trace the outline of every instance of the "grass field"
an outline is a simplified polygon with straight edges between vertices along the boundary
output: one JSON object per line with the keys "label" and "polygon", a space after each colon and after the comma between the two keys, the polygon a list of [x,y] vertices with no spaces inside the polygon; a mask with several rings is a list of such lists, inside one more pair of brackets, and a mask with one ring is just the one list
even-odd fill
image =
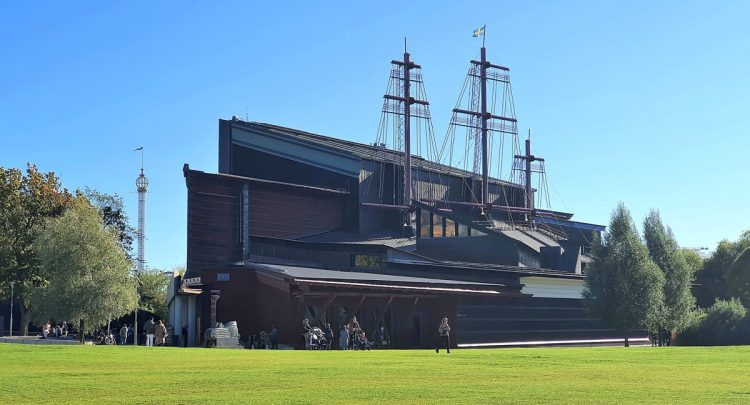
{"label": "grass field", "polygon": [[624,403],[750,403],[750,347],[693,348],[677,347],[495,349],[491,350],[454,350],[451,354],[417,351],[328,352],[83,346],[59,346],[0,344],[0,404],[35,403],[104,403],[108,402],[175,403],[342,403],[363,402],[434,403]]}

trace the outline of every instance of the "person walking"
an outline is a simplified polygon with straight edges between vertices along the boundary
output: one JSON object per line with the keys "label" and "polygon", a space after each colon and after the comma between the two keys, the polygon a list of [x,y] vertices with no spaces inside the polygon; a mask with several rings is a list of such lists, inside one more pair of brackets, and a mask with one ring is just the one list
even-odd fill
{"label": "person walking", "polygon": [[347,329],[349,334],[348,339],[348,346],[349,350],[353,350],[356,336],[355,336],[357,332],[361,329],[358,321],[357,320],[356,316],[353,316],[350,322],[347,326]]}
{"label": "person walking", "polygon": [[127,341],[128,333],[128,328],[127,324],[123,324],[119,331],[120,339],[120,345],[126,345]]}
{"label": "person walking", "polygon": [[166,335],[167,337],[167,329],[162,320],[160,320],[156,326],[155,329],[156,345],[159,346],[164,346],[165,340]]}
{"label": "person walking", "polygon": [[143,326],[143,329],[146,336],[146,346],[149,347],[153,346],[154,342],[155,325],[154,318],[151,318],[151,319],[145,322]]}
{"label": "person walking", "polygon": [[450,328],[448,324],[448,317],[443,317],[440,325],[438,329],[439,334],[440,338],[439,343],[435,350],[438,354],[441,346],[445,346],[447,353],[450,353],[450,341],[449,337],[450,333]]}
{"label": "person walking", "polygon": [[270,341],[271,349],[276,350],[278,349],[278,347],[279,331],[275,325],[272,325],[272,328],[269,337]]}
{"label": "person walking", "polygon": [[339,345],[341,350],[348,350],[349,346],[349,334],[346,326],[345,325],[341,325],[339,335]]}
{"label": "person walking", "polygon": [[312,328],[309,323],[309,319],[308,318],[304,318],[302,328],[303,326],[303,331],[304,349],[309,350],[310,348],[311,338]]}
{"label": "person walking", "polygon": [[324,331],[324,333],[326,340],[326,346],[329,351],[332,347],[333,342],[334,338],[334,333],[329,323],[326,323]]}

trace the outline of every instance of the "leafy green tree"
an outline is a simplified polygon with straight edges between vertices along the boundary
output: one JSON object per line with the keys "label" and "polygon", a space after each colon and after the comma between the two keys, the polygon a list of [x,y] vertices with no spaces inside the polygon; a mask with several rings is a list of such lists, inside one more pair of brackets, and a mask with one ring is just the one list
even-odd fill
{"label": "leafy green tree", "polygon": [[621,331],[625,338],[625,346],[629,345],[627,334],[629,330],[643,328],[652,330],[662,322],[664,299],[663,291],[664,275],[649,257],[648,249],[641,240],[627,208],[621,202],[613,212],[608,230],[601,241],[596,240],[592,249],[593,261],[589,266],[586,275],[584,295],[585,301],[593,314],[611,327]]}
{"label": "leafy green tree", "polygon": [[158,319],[167,319],[167,289],[173,277],[170,273],[156,269],[145,271],[138,273],[138,290],[140,298],[140,308],[146,310],[155,314]]}
{"label": "leafy green tree", "polygon": [[691,274],[695,275],[699,271],[703,268],[704,260],[700,254],[694,249],[690,248],[680,248],[680,250],[687,263],[688,267],[690,268]]}
{"label": "leafy green tree", "polygon": [[679,330],[684,326],[691,310],[695,304],[695,299],[692,294],[691,289],[693,273],[677,243],[671,229],[664,225],[657,210],[651,210],[644,222],[644,236],[650,257],[662,271],[665,279],[664,290],[664,303],[663,326],[670,330]]}
{"label": "leafy green tree", "polygon": [[728,289],[727,293],[732,297],[737,298],[741,301],[746,308],[750,308],[750,248],[743,251],[733,263],[730,267],[727,279],[728,279]]}
{"label": "leafy green tree", "polygon": [[110,320],[125,315],[136,307],[136,285],[129,272],[130,263],[118,242],[117,235],[112,231],[105,228],[98,211],[82,197],[77,197],[72,206],[63,216],[51,220],[48,226],[40,233],[37,243],[40,262],[47,271],[48,285],[37,290],[39,312],[54,318],[71,320],[78,323],[82,343],[85,332],[105,324]]}
{"label": "leafy green tree", "polygon": [[117,235],[120,246],[126,253],[128,257],[132,259],[133,242],[135,233],[135,229],[128,224],[128,218],[125,212],[123,198],[116,194],[109,194],[103,193],[88,187],[84,187],[83,194],[90,203],[99,210],[106,228],[113,230]]}
{"label": "leafy green tree", "polygon": [[727,240],[720,241],[715,251],[706,259],[702,268],[696,275],[696,280],[697,286],[695,290],[697,300],[700,307],[706,308],[710,306],[718,299],[726,300],[730,298],[728,291],[728,286],[727,279],[730,268],[734,262],[743,251],[750,247],[750,230],[742,233],[739,239],[734,242]]}
{"label": "leafy green tree", "polygon": [[0,168],[0,285],[3,295],[7,295],[11,281],[15,286],[15,295],[21,307],[21,334],[28,334],[28,325],[32,315],[34,290],[47,282],[44,269],[40,264],[37,255],[35,241],[37,234],[44,229],[48,220],[61,215],[71,205],[72,195],[65,189],[61,188],[59,180],[53,172],[41,173],[35,165],[28,164],[25,175],[21,170]]}

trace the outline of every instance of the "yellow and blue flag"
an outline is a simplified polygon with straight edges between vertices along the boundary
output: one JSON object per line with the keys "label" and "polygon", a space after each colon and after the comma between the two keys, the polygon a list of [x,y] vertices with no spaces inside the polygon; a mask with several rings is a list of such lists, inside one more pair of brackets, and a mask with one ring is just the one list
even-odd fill
{"label": "yellow and blue flag", "polygon": [[473,37],[479,37],[483,35],[484,35],[486,25],[482,27],[474,30],[473,33]]}

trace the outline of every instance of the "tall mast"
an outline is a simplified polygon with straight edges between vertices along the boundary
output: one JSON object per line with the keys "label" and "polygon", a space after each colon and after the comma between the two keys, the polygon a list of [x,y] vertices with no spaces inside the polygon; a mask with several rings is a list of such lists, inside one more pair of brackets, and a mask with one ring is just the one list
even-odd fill
{"label": "tall mast", "polygon": [[480,79],[481,83],[481,138],[482,160],[482,185],[481,204],[489,204],[488,187],[489,169],[487,144],[488,121],[489,115],[487,109],[487,70],[488,64],[486,58],[486,49],[483,44],[481,51]]}
{"label": "tall mast", "polygon": [[[451,126],[463,126],[469,128],[475,149],[475,173],[477,173],[477,158],[481,155],[481,193],[478,197],[479,205],[483,207],[493,203],[489,198],[489,164],[490,150],[488,139],[490,132],[503,133],[515,135],[517,119],[513,116],[514,110],[508,111],[512,116],[497,115],[488,110],[488,95],[487,86],[489,81],[502,83],[507,86],[509,85],[509,68],[491,63],[487,60],[486,49],[483,42],[480,60],[471,60],[472,67],[469,72],[472,86],[478,85],[479,94],[478,101],[473,97],[468,109],[453,108],[454,115],[451,121]],[[474,34],[484,36],[484,29],[480,29],[480,34]]]}
{"label": "tall mast", "polygon": [[410,83],[411,85],[410,71],[412,66],[410,60],[410,55],[406,50],[406,38],[405,40],[405,50],[403,58],[404,68],[404,96],[405,100],[404,105],[404,135],[405,141],[404,145],[405,161],[404,170],[405,174],[404,195],[403,205],[411,205],[412,198],[411,193],[411,136],[410,132],[411,126],[411,105],[414,101],[410,95]]}
{"label": "tall mast", "polygon": [[[399,81],[402,88],[401,94],[385,94],[383,112],[403,116],[404,146],[404,187],[403,194],[399,196],[403,198],[402,204],[407,206],[412,204],[412,176],[411,143],[411,130],[412,106],[416,104],[427,107],[430,104],[425,100],[417,99],[411,96],[412,72],[413,69],[421,69],[420,65],[416,64],[411,60],[410,55],[406,50],[406,42],[403,56],[403,60],[392,60],[391,62],[394,66],[395,80]],[[429,119],[429,112],[425,109],[416,111],[415,118]],[[418,74],[416,80],[418,87],[421,83],[421,78]],[[390,102],[392,102],[398,103],[397,107]]]}

